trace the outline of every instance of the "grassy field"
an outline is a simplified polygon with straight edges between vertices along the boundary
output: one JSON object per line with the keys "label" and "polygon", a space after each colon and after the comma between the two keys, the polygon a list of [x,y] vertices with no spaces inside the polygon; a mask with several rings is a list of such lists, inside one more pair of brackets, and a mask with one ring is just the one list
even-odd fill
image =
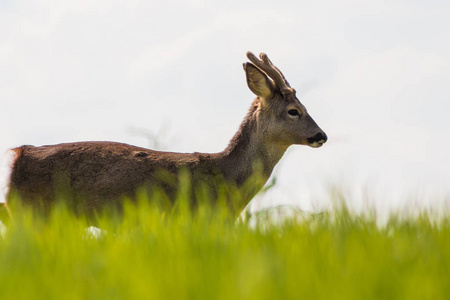
{"label": "grassy field", "polygon": [[437,221],[425,215],[408,219],[393,217],[381,227],[372,218],[351,215],[345,211],[309,216],[297,221],[288,221],[279,226],[273,226],[263,217],[259,219],[259,226],[249,226],[248,222],[236,222],[225,210],[202,206],[194,216],[183,205],[169,212],[143,202],[137,206],[127,206],[123,215],[109,215],[98,219],[98,226],[106,230],[95,237],[87,228],[86,220],[74,217],[63,208],[56,209],[50,217],[33,216],[30,211],[19,209],[17,217],[0,239],[0,299],[311,299],[450,299],[450,221],[447,217]]}

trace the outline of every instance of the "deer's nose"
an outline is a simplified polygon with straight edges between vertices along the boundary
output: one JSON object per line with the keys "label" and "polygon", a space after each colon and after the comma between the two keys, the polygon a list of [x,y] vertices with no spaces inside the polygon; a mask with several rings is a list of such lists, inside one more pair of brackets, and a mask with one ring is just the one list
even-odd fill
{"label": "deer's nose", "polygon": [[320,132],[318,133],[312,137],[308,138],[308,143],[312,144],[312,143],[316,142],[320,142],[325,143],[327,140],[328,139],[326,134],[324,132]]}

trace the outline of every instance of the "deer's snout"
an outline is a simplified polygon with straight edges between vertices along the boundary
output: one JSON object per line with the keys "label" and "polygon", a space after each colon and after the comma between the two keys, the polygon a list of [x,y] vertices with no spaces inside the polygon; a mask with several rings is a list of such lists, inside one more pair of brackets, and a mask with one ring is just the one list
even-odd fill
{"label": "deer's snout", "polygon": [[308,138],[307,139],[309,146],[314,147],[319,147],[327,141],[327,135],[323,132],[319,132],[312,137]]}

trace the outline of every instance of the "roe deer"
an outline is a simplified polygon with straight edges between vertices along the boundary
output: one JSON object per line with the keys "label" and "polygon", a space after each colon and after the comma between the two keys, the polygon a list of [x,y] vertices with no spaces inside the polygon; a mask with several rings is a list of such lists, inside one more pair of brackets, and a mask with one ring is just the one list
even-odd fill
{"label": "roe deer", "polygon": [[6,198],[12,198],[11,194],[17,194],[22,203],[34,206],[41,205],[48,208],[55,202],[59,194],[70,191],[75,207],[86,212],[97,211],[109,205],[120,205],[124,197],[135,198],[137,189],[161,187],[172,202],[176,197],[179,172],[184,169],[190,177],[191,189],[202,184],[211,189],[216,197],[219,184],[241,188],[256,174],[261,180],[251,182],[249,191],[237,200],[230,197],[226,200],[235,213],[239,214],[266,182],[275,166],[290,145],[299,144],[319,147],[327,141],[327,136],[318,126],[297,98],[295,90],[291,87],[278,68],[273,65],[265,53],[261,53],[260,58],[247,51],[248,62],[243,65],[245,70],[248,87],[257,96],[239,129],[225,150],[219,153],[177,153],[156,151],[121,143],[109,142],[81,142],[42,146],[38,147],[26,145],[11,150],[14,157],[9,180],[9,192]]}

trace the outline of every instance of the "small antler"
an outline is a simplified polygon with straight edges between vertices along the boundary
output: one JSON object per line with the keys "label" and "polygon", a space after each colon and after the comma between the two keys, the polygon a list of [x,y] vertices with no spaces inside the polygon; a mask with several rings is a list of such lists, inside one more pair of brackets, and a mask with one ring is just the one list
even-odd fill
{"label": "small antler", "polygon": [[248,51],[247,56],[250,61],[260,69],[266,73],[275,83],[278,88],[279,88],[283,95],[290,94],[295,92],[295,90],[291,88],[289,84],[280,70],[275,66],[272,63],[268,57],[265,53],[260,53],[260,59],[257,58],[252,52]]}

